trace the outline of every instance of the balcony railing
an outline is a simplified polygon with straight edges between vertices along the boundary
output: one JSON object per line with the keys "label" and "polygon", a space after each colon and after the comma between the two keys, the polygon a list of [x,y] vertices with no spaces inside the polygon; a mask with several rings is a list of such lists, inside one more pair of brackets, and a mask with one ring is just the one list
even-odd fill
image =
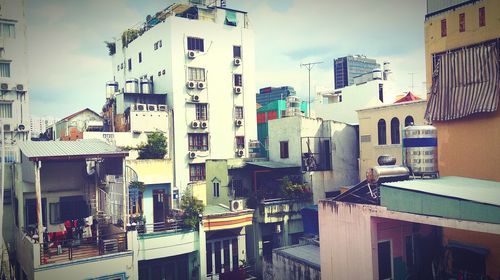
{"label": "balcony railing", "polygon": [[42,265],[69,261],[77,259],[82,259],[127,251],[127,233],[124,232],[112,234],[78,239],[68,239],[45,243],[40,245],[40,264]]}
{"label": "balcony railing", "polygon": [[182,220],[168,220],[170,221],[145,224],[141,224],[137,225],[137,231],[139,235],[141,235],[160,232],[178,232],[188,230],[189,228],[184,226],[182,222]]}

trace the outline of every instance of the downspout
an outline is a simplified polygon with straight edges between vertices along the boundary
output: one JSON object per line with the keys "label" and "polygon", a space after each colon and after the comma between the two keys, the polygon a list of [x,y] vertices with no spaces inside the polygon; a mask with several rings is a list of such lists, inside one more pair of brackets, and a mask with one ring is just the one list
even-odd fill
{"label": "downspout", "polygon": [[41,161],[36,161],[35,164],[35,186],[36,202],[37,220],[38,232],[39,240],[39,244],[43,244],[43,227],[42,208],[41,187],[40,177]]}

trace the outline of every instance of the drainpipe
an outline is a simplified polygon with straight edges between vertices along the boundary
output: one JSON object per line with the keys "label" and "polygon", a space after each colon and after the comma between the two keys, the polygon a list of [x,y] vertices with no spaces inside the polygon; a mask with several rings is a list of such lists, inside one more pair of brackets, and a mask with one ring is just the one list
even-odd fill
{"label": "drainpipe", "polygon": [[43,243],[43,233],[44,233],[43,229],[42,208],[41,187],[40,177],[41,161],[36,161],[35,164],[35,183],[36,201],[37,205],[36,209],[37,211],[37,215],[39,243],[41,246]]}

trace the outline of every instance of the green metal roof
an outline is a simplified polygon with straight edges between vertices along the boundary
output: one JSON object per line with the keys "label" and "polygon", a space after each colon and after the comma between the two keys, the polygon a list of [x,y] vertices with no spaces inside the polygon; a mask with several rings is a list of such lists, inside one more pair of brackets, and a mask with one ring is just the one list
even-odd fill
{"label": "green metal roof", "polygon": [[218,214],[231,213],[230,209],[217,205],[206,205],[203,214],[206,215],[211,215]]}
{"label": "green metal roof", "polygon": [[500,182],[491,181],[468,178],[462,177],[450,176],[436,179],[424,179],[401,181],[400,182],[384,183],[383,185],[391,187],[427,193],[437,195],[461,199],[500,206]]}
{"label": "green metal roof", "polygon": [[21,143],[20,148],[22,153],[31,160],[44,160],[57,159],[80,158],[99,156],[103,157],[110,156],[122,156],[124,157],[128,155],[128,151],[123,151],[100,140],[92,139],[83,139],[85,140],[67,141],[30,141]]}
{"label": "green metal roof", "polygon": [[248,165],[252,165],[260,167],[268,168],[272,169],[287,168],[299,168],[302,166],[298,165],[288,164],[279,162],[269,161],[257,161],[253,162],[247,162]]}

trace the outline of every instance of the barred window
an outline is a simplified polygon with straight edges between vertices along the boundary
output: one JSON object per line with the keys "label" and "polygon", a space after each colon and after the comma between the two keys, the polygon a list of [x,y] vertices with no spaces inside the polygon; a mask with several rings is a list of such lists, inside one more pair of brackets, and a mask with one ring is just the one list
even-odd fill
{"label": "barred window", "polygon": [[201,163],[202,164],[190,164],[189,167],[190,181],[201,181],[205,180],[205,164]]}
{"label": "barred window", "polygon": [[190,133],[189,135],[188,133],[188,138],[189,150],[192,151],[207,151],[208,149],[208,134],[206,133]]}
{"label": "barred window", "polygon": [[203,121],[209,120],[208,119],[207,108],[207,104],[196,104],[196,120]]}
{"label": "barred window", "polygon": [[378,145],[384,145],[387,143],[386,138],[386,123],[384,119],[380,119],[378,122]]}
{"label": "barred window", "polygon": [[15,25],[10,23],[0,23],[0,36],[3,38],[15,38]]}
{"label": "barred window", "polygon": [[241,106],[236,106],[235,109],[235,118],[239,119],[243,119],[244,118],[243,107]]}
{"label": "barred window", "polygon": [[0,118],[12,118],[12,103],[0,103]]}
{"label": "barred window", "polygon": [[234,86],[242,86],[242,75],[240,74],[234,74]]}
{"label": "barred window", "polygon": [[235,137],[236,141],[236,148],[239,149],[244,149],[245,147],[245,137],[243,136],[237,136]]}
{"label": "barred window", "polygon": [[204,68],[200,68],[188,67],[188,80],[193,81],[205,81],[205,70]]}
{"label": "barred window", "polygon": [[189,37],[187,38],[188,50],[192,50],[204,52],[204,40],[201,38]]}
{"label": "barred window", "polygon": [[10,77],[10,62],[7,62],[3,61],[5,62],[0,62],[0,77]]}

